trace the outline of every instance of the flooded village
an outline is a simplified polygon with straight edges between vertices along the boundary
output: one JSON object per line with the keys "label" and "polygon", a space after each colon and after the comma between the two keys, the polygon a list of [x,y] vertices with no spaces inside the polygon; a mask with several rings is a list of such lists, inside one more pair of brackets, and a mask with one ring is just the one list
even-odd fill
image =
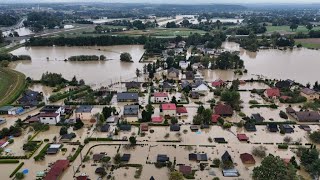
{"label": "flooded village", "polygon": [[[35,33],[34,26],[27,27],[31,21],[16,30],[27,29],[30,33],[22,34],[26,41],[3,50],[0,46],[0,127],[0,179],[54,180],[61,179],[72,180],[109,179],[114,180],[133,179],[152,180],[181,180],[185,179],[208,180],[242,180],[253,179],[258,180],[307,179],[317,180],[320,176],[320,110],[319,60],[320,52],[317,48],[309,48],[296,44],[291,36],[270,31],[266,34],[249,32],[245,35],[228,34],[228,28],[251,28],[249,14],[223,14],[224,18],[196,15],[178,15],[170,17],[105,18],[102,14],[97,18],[85,16],[71,23],[67,21],[63,27],[70,23],[70,33],[59,34],[59,27],[49,28]],[[171,30],[171,26],[180,26],[172,28],[182,28],[165,35],[160,34]],[[84,26],[80,33],[71,28],[80,26]],[[11,31],[5,31],[6,38],[19,38],[9,36]],[[12,58],[7,62],[3,62],[1,58]],[[211,30],[203,30],[202,24],[205,28],[213,26]],[[101,25],[107,25],[107,29],[99,29]],[[272,26],[257,24],[260,28]],[[139,29],[142,24],[149,27]],[[111,26],[118,30],[109,30]],[[28,37],[32,33],[37,35]]]}

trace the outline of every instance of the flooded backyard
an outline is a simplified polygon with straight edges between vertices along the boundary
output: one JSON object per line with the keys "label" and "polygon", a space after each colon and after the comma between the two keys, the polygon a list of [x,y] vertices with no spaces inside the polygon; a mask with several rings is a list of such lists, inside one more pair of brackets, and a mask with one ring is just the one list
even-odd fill
{"label": "flooded backyard", "polygon": [[[139,61],[144,52],[143,46],[137,45],[127,45],[123,46],[115,46],[101,47],[97,46],[89,47],[32,47],[28,48],[24,47],[17,49],[11,53],[15,55],[30,55],[33,61],[20,61],[11,64],[11,67],[16,70],[24,73],[28,76],[34,79],[40,79],[42,74],[48,71],[49,72],[61,73],[65,78],[70,79],[75,75],[76,75],[78,79],[84,79],[87,84],[94,86],[104,86],[112,82],[121,80],[123,81],[135,77],[135,72],[136,68],[142,69],[143,64],[137,62]],[[68,59],[70,56],[74,56],[76,55],[104,55],[108,59],[107,61],[77,62],[65,62],[64,59]],[[124,52],[130,53],[133,59],[134,63],[126,63],[120,62],[120,54]]]}

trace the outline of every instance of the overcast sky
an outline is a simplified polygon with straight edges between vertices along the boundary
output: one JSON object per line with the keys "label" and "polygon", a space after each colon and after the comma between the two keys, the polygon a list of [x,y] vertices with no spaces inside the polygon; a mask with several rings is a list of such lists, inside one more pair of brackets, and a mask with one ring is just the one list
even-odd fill
{"label": "overcast sky", "polygon": [[15,3],[19,2],[24,3],[29,2],[31,3],[38,2],[42,3],[47,2],[99,2],[118,3],[116,2],[125,3],[167,3],[174,4],[172,3],[179,4],[187,4],[185,3],[192,4],[198,4],[203,3],[201,4],[207,3],[205,4],[212,3],[237,3],[241,4],[246,3],[320,3],[320,0],[0,0],[0,3],[11,3],[15,2]]}

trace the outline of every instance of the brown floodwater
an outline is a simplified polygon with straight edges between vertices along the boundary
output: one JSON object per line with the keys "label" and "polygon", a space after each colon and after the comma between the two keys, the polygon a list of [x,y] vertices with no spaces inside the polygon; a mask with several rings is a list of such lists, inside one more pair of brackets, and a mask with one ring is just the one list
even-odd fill
{"label": "brown floodwater", "polygon": [[[105,86],[113,82],[121,80],[124,81],[134,78],[136,67],[142,70],[143,64],[138,62],[145,51],[141,45],[126,45],[122,46],[103,46],[80,47],[22,47],[13,51],[12,54],[17,55],[30,55],[33,61],[20,61],[12,63],[11,67],[16,70],[24,73],[28,76],[34,79],[40,79],[42,74],[48,71],[49,72],[61,73],[65,78],[70,79],[75,75],[76,75],[78,79],[83,79],[90,85]],[[108,59],[107,61],[65,62],[64,59],[68,59],[70,56],[74,56],[77,55],[104,55]],[[120,54],[124,52],[130,53],[133,59],[134,63],[130,63],[120,62]]]}
{"label": "brown floodwater", "polygon": [[309,82],[313,83],[314,82],[319,80],[319,72],[318,68],[320,64],[320,51],[303,48],[295,48],[292,50],[289,49],[284,51],[275,49],[261,50],[258,52],[250,52],[243,49],[239,47],[239,44],[231,42],[226,42],[222,44],[225,49],[234,50],[240,51],[240,56],[243,60],[246,68],[250,74],[262,75],[269,78],[284,79],[292,79],[305,84]]}

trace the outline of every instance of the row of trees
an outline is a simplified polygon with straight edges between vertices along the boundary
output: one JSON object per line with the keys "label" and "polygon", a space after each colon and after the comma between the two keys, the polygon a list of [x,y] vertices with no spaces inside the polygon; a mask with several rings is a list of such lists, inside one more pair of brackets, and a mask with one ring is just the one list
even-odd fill
{"label": "row of trees", "polygon": [[98,56],[96,55],[81,55],[77,56],[72,56],[67,59],[70,61],[95,61],[102,60],[100,61],[106,60],[106,57],[103,55]]}
{"label": "row of trees", "polygon": [[143,30],[149,28],[154,28],[158,26],[157,22],[155,19],[153,22],[151,21],[142,22],[141,20],[136,20],[132,22],[128,20],[114,20],[116,21],[106,22],[105,25],[120,26],[125,26],[129,29],[134,29]]}

